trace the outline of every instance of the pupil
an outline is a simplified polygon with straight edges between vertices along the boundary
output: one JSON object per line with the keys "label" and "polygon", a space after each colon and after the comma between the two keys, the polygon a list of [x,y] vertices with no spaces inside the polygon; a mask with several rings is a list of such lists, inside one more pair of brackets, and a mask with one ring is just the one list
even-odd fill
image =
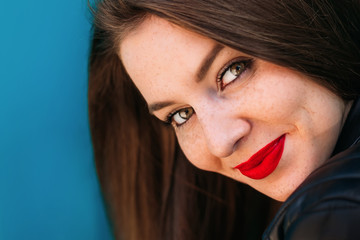
{"label": "pupil", "polygon": [[191,113],[191,109],[185,109],[179,113],[180,117],[185,118],[183,119],[188,119],[192,112]]}
{"label": "pupil", "polygon": [[183,118],[187,118],[189,111],[187,108],[185,111],[184,109],[181,113],[180,111],[180,116]]}
{"label": "pupil", "polygon": [[231,70],[232,74],[235,74],[233,75],[238,76],[241,72],[241,70],[243,66],[243,64],[239,63],[237,64],[232,66]]}

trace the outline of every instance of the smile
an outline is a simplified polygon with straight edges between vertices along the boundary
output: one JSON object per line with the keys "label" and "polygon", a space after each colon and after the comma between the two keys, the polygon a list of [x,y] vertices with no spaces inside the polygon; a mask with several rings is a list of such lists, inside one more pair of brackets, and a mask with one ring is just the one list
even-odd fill
{"label": "smile", "polygon": [[285,134],[278,138],[268,144],[257,152],[246,161],[247,162],[242,163],[235,167],[237,169],[244,175],[250,178],[255,179],[262,179],[266,177],[272,173],[276,168],[282,156],[285,142]]}

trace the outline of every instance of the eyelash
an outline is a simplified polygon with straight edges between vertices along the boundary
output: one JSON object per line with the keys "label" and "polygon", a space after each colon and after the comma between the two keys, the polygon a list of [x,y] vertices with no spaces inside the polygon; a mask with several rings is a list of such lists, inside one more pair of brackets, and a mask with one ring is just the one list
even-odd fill
{"label": "eyelash", "polygon": [[172,119],[175,114],[179,111],[181,110],[180,108],[180,110],[176,110],[171,112],[166,116],[165,123],[168,124],[172,124]]}
{"label": "eyelash", "polygon": [[[188,122],[188,120],[181,124],[174,123],[173,119],[174,115],[187,108],[183,108],[181,109],[175,110],[169,113],[166,118],[165,123],[171,125],[172,125],[177,128],[179,128],[183,125]],[[194,111],[193,114],[195,113]]]}
{"label": "eyelash", "polygon": [[[249,58],[240,57],[234,59],[229,62],[223,67],[222,67],[217,76],[216,81],[219,92],[220,91],[224,90],[224,88],[238,79],[246,70],[250,68],[253,61],[253,60]],[[244,64],[244,69],[234,80],[227,84],[228,85],[223,86],[223,78],[225,74],[230,68],[234,63],[240,63]],[[187,108],[183,108],[181,109],[175,110],[169,113],[166,118],[165,121],[166,124],[172,125],[176,128],[180,128],[181,127],[189,121],[187,120],[181,124],[177,124],[173,119],[173,117],[181,111],[185,110]],[[195,112],[192,113],[195,114]]]}
{"label": "eyelash", "polygon": [[[253,59],[249,58],[241,57],[237,57],[239,58],[236,58],[227,63],[219,72],[217,76],[216,83],[217,83],[218,91],[222,91],[226,88],[225,87],[234,82],[245,73],[247,69],[251,68],[253,61]],[[240,63],[244,64],[244,69],[240,74],[239,76],[238,76],[232,81],[224,86],[223,83],[223,78],[225,74],[230,68],[234,63]]]}

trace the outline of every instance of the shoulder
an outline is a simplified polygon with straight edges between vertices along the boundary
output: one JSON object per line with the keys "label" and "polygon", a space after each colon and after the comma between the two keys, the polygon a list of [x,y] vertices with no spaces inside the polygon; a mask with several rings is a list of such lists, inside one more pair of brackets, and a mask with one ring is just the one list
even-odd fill
{"label": "shoulder", "polygon": [[328,160],[324,165],[312,173],[304,183],[289,198],[283,205],[279,212],[263,236],[263,239],[289,239],[293,240],[302,239],[360,239],[360,145],[359,143]]}

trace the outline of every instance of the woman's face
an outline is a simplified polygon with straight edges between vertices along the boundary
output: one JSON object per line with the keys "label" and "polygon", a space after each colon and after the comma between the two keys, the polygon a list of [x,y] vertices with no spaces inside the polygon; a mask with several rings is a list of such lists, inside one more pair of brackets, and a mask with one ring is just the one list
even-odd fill
{"label": "woman's face", "polygon": [[171,122],[174,126],[181,148],[189,160],[198,168],[219,173],[244,183],[277,200],[285,200],[307,176],[330,156],[349,108],[341,99],[323,87],[318,85],[302,74],[247,55],[228,47],[223,46],[212,40],[174,25],[157,17],[151,17],[123,39],[119,54],[128,73],[148,103],[150,112],[161,120]]}

